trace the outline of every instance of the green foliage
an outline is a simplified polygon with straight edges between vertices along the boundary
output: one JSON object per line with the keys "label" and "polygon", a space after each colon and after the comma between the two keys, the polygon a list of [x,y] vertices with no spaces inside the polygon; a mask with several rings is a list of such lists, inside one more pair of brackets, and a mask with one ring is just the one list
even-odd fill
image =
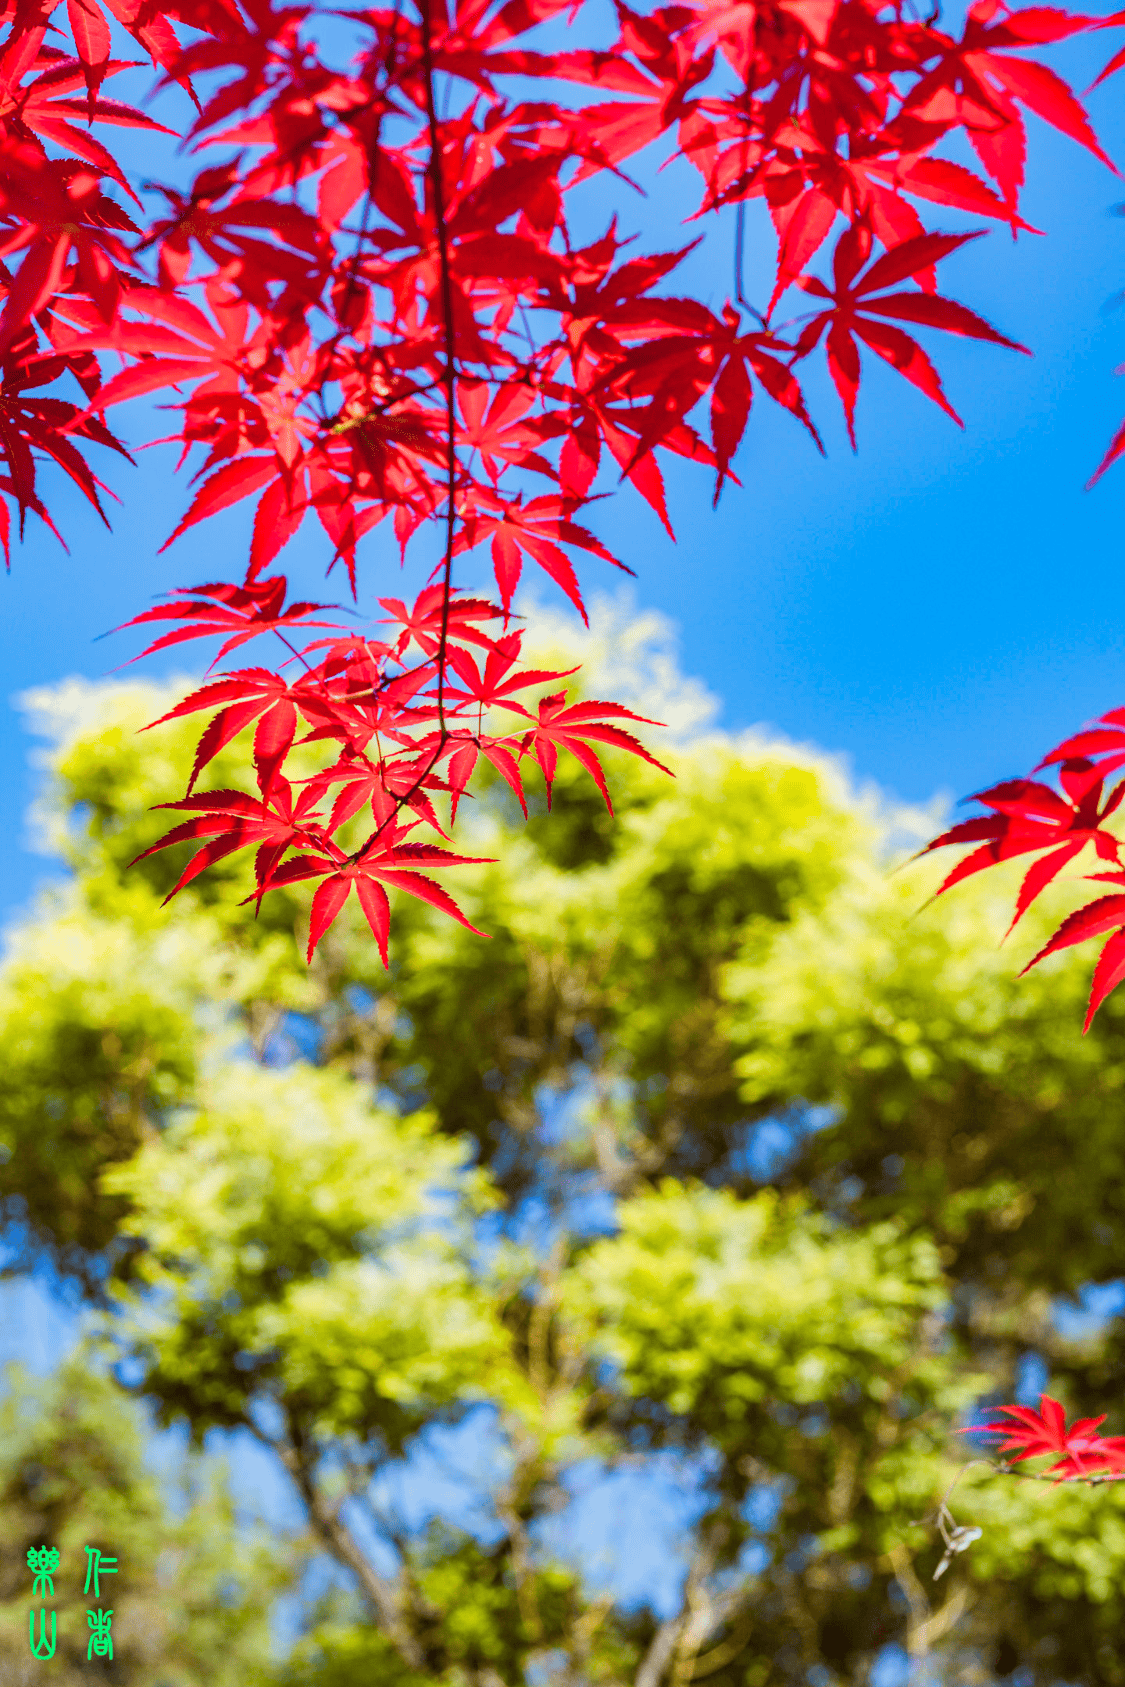
{"label": "green foliage", "polygon": [[592,1343],[613,1358],[630,1393],[661,1401],[727,1452],[760,1445],[762,1430],[755,1407],[780,1399],[797,1406],[831,1403],[846,1389],[880,1403],[888,1394],[887,1376],[908,1359],[922,1311],[941,1304],[940,1270],[933,1245],[920,1236],[906,1238],[893,1223],[864,1230],[837,1230],[801,1202],[782,1202],[771,1190],[742,1201],[728,1192],[684,1187],[669,1179],[656,1192],[637,1196],[624,1207],[620,1235],[589,1248],[572,1276],[576,1311],[595,1317],[599,1330]]}
{"label": "green foliage", "polygon": [[[921,906],[938,879],[932,867],[889,878],[859,862],[843,894],[821,915],[802,911],[764,955],[751,947],[725,975],[725,993],[732,1004],[743,1096],[751,1106],[803,1098],[837,1105],[842,1120],[810,1150],[801,1175],[858,1176],[871,1190],[866,1206],[925,1224],[946,1249],[945,1259],[958,1275],[1014,1270],[1022,1287],[1065,1291],[1118,1272],[1125,1175],[1125,1006],[1108,1003],[1090,1036],[1082,1037],[1083,962],[1063,956],[1019,978],[1018,961],[1034,954],[1066,905],[1066,885],[1047,911],[1032,910],[1007,949],[998,947],[1010,914],[1010,886],[974,882],[936,904]],[[891,1153],[905,1162],[888,1187],[879,1167]]]}
{"label": "green foliage", "polygon": [[[525,827],[501,781],[485,782],[471,808],[471,852],[498,859],[450,877],[482,940],[411,902],[395,907],[390,973],[352,911],[303,968],[308,898],[300,886],[248,913],[237,859],[161,906],[182,860],[127,865],[162,829],[149,805],[179,793],[195,744],[190,722],[136,735],[171,695],[150,687],[71,688],[37,701],[57,740],[42,816],[75,875],[16,932],[0,982],[0,1192],[27,1260],[42,1248],[101,1306],[100,1327],[164,1422],[248,1432],[274,1453],[309,1515],[307,1543],[339,1572],[289,1658],[265,1664],[249,1638],[278,1572],[246,1558],[245,1624],[197,1678],[286,1687],[526,1687],[556,1680],[655,1687],[822,1687],[865,1679],[882,1647],[899,1644],[956,1682],[1125,1683],[1125,1531],[1118,1488],[1056,1490],[971,1466],[950,1499],[956,1520],[984,1533],[938,1580],[937,1503],[973,1449],[953,1432],[983,1396],[1010,1398],[1031,1354],[1072,1409],[1115,1411],[1125,1377],[1119,1325],[1067,1341],[1052,1318],[1052,1296],[1119,1275],[1125,1232],[1125,1012],[1109,1004],[1086,1040],[1077,1031],[1084,957],[1067,955],[1021,980],[1001,940],[1008,892],[970,885],[930,906],[930,867],[894,871],[930,822],[859,801],[827,759],[753,738],[684,737],[674,779],[609,756],[617,819],[609,823],[584,773],[561,768],[551,816],[539,801]],[[701,1486],[694,1521],[661,1549],[681,1556],[688,1576],[675,1609],[627,1608],[581,1559],[570,1507],[575,1481],[667,1459]],[[465,1485],[480,1523],[404,1518],[386,1496],[440,1429],[472,1423],[484,1452]],[[202,1659],[221,1614],[178,1591],[174,1605]],[[659,682],[685,723],[701,711],[664,665]],[[62,1443],[54,1456],[78,1506],[80,1452]],[[173,1539],[173,1524],[137,1497],[137,1525]],[[106,1460],[122,1457],[101,1381]],[[220,1495],[187,1514],[196,1545]],[[1010,946],[1027,958],[1040,932],[1034,915]],[[215,763],[216,786],[246,759],[237,745]],[[33,1527],[88,1527],[59,1511]],[[164,1628],[151,1657],[180,1658]],[[625,676],[645,665],[632,634]],[[659,1543],[621,1539],[625,1558]]]}
{"label": "green foliage", "polygon": [[189,1093],[197,1060],[193,992],[183,979],[192,944],[183,929],[141,934],[127,924],[71,910],[17,939],[0,983],[0,1140],[9,1159],[5,1189],[7,1217],[24,1220],[30,1237],[66,1268],[81,1270],[113,1241],[125,1211],[123,1203],[94,1195],[98,1175],[106,1166],[129,1159],[162,1112]]}
{"label": "green foliage", "polygon": [[[449,1659],[448,1678],[453,1681],[476,1680],[523,1686],[526,1655],[535,1647],[561,1647],[571,1640],[584,1607],[577,1577],[556,1569],[541,1569],[527,1582],[521,1598],[503,1551],[490,1551],[446,1528],[434,1528],[417,1545],[414,1564],[418,1593],[429,1610],[444,1617],[444,1646]],[[284,1687],[352,1687],[360,1681],[382,1687],[420,1687],[426,1678],[410,1670],[379,1631],[362,1625],[355,1601],[332,1592],[317,1603],[307,1630],[283,1668]],[[627,1646],[608,1647],[603,1639],[585,1651],[586,1678],[595,1683],[620,1679],[621,1667],[636,1663]]]}
{"label": "green foliage", "polygon": [[[98,1362],[95,1351],[81,1346],[47,1382],[10,1365],[0,1413],[0,1671],[14,1687],[42,1679],[44,1670],[62,1687],[100,1680],[128,1682],[130,1687],[245,1687],[270,1666],[269,1610],[272,1598],[293,1574],[293,1554],[264,1536],[237,1528],[223,1474],[211,1460],[181,1469],[181,1493],[168,1496],[144,1464],[144,1416]],[[34,1607],[27,1549],[48,1543],[58,1548],[61,1560],[53,1580],[58,1646],[51,1662],[33,1662],[28,1651],[28,1609]],[[84,1595],[88,1543],[119,1559],[117,1574],[102,1583],[101,1608],[112,1608],[113,1663],[86,1660],[89,1630],[85,1609],[98,1602]]]}
{"label": "green foliage", "polygon": [[476,1283],[451,1221],[481,1207],[482,1179],[460,1169],[465,1145],[436,1135],[430,1119],[373,1110],[355,1084],[335,1071],[274,1073],[227,1065],[202,1091],[199,1104],[102,1181],[109,1192],[129,1195],[133,1217],[148,1245],[137,1275],[165,1304],[158,1324],[137,1293],[136,1347],[168,1412],[187,1408],[194,1432],[244,1423],[247,1379],[276,1383],[285,1398],[299,1399],[312,1433],[378,1435],[395,1449],[440,1406],[482,1394],[484,1375],[497,1387],[507,1347],[486,1290]]}

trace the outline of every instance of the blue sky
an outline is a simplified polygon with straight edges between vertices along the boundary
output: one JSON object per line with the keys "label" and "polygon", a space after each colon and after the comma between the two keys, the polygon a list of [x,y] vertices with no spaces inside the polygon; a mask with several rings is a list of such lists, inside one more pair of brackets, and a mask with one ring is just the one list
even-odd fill
{"label": "blue sky", "polygon": [[[675,462],[667,477],[677,545],[631,493],[597,507],[591,523],[635,572],[638,604],[662,609],[681,627],[683,667],[723,698],[723,725],[768,724],[787,736],[848,755],[856,772],[911,800],[963,795],[997,777],[1027,770],[1050,744],[1092,714],[1125,701],[1125,661],[1115,606],[1125,465],[1087,494],[1082,488],[1125,409],[1125,383],[1112,373],[1125,354],[1125,311],[1111,302],[1125,284],[1125,221],[1112,213],[1125,187],[1085,151],[1032,118],[1025,215],[1046,237],[993,231],[942,265],[941,286],[1034,350],[1034,358],[948,336],[924,335],[966,426],[964,432],[883,364],[869,369],[859,401],[859,456],[850,454],[834,394],[820,371],[809,379],[810,401],[829,450],[823,461],[796,422],[775,408],[757,407],[736,466],[742,479],[712,514],[707,473]],[[114,461],[105,476],[125,500],[108,535],[77,496],[57,499],[69,557],[35,520],[0,589],[0,666],[7,717],[0,745],[5,824],[0,835],[0,913],[11,916],[47,868],[26,850],[22,817],[33,785],[26,738],[10,700],[23,689],[77,673],[100,676],[141,648],[130,635],[94,642],[172,585],[240,573],[249,519],[236,510],[155,555],[187,501],[186,479],[172,480],[173,446],[141,453],[136,471]],[[626,195],[622,220],[656,242],[679,240],[675,170],[645,200]],[[723,227],[690,259],[684,276],[717,306],[729,287],[731,228]],[[1095,122],[1109,151],[1125,163],[1125,123],[1119,78],[1091,96]],[[376,538],[363,571],[360,602],[404,585],[389,542]],[[1051,60],[1081,87],[1093,78],[1116,36],[1060,48]],[[282,557],[302,585],[323,593],[321,541],[308,528]],[[752,221],[748,259],[751,297],[765,291],[772,237]],[[594,560],[581,573],[588,589],[612,588],[621,577]],[[588,203],[591,230],[604,221],[609,203],[599,187]],[[117,411],[127,438],[142,438],[143,416]],[[951,212],[930,219],[944,229],[981,225]],[[183,669],[183,660],[147,663],[133,673]],[[150,160],[164,146],[132,138]]]}

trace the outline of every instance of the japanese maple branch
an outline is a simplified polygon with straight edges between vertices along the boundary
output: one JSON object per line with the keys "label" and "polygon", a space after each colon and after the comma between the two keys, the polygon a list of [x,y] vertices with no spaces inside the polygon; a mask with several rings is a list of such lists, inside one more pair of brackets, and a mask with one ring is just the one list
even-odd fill
{"label": "japanese maple branch", "polygon": [[422,26],[423,63],[430,150],[429,162],[437,239],[445,356],[447,484],[446,540],[443,564],[442,613],[439,643],[437,700],[439,729],[439,743],[433,760],[440,754],[447,737],[444,709],[444,686],[455,529],[456,451],[456,379],[454,363],[453,299],[447,223],[446,219],[440,131],[435,102],[431,25],[431,0],[418,0]]}
{"label": "japanese maple branch", "polygon": [[1125,1472],[1103,1472],[1060,1479],[1049,1471],[1033,1472],[1018,1468],[1011,1464],[999,1463],[987,1458],[977,1456],[963,1465],[946,1490],[939,1504],[939,1509],[947,1504],[953,1492],[966,1473],[975,1465],[983,1465],[994,1474],[1034,1482],[1049,1482],[1055,1486],[1080,1482],[1091,1487],[1099,1486],[1125,1479]]}
{"label": "japanese maple branch", "polygon": [[431,181],[438,252],[445,363],[444,382],[446,401],[446,538],[442,569],[442,608],[437,660],[438,741],[426,765],[406,792],[396,799],[391,816],[382,822],[360,854],[364,854],[424,785],[439,760],[449,736],[445,716],[444,692],[455,534],[456,450],[456,377],[454,359],[453,298],[441,150],[440,125],[436,110],[431,28],[431,0],[418,0],[420,13],[429,147],[428,171]]}

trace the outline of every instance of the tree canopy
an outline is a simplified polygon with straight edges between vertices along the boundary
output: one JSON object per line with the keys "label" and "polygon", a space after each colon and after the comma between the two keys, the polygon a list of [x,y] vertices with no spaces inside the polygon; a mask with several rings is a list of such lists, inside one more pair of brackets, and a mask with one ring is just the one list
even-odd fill
{"label": "tree canopy", "polygon": [[[999,944],[1011,890],[983,880],[933,904],[930,864],[901,865],[933,822],[854,792],[838,765],[794,745],[709,732],[665,666],[667,705],[682,722],[673,780],[612,751],[616,823],[583,771],[559,769],[550,817],[540,787],[527,825],[499,773],[481,789],[464,824],[482,865],[459,869],[462,901],[483,939],[404,897],[387,974],[357,909],[347,909],[305,966],[311,891],[295,884],[246,917],[238,868],[224,862],[162,907],[181,865],[169,851],[127,869],[161,827],[150,806],[178,795],[195,749],[190,722],[136,736],[171,694],[145,684],[67,685],[31,700],[54,743],[39,821],[72,870],[13,934],[0,985],[0,1195],[22,1269],[48,1261],[88,1303],[89,1381],[77,1360],[32,1432],[9,1413],[0,1443],[6,1529],[4,1632],[20,1636],[19,1563],[45,1530],[74,1539],[97,1507],[144,1540],[199,1553],[198,1603],[227,1555],[246,1578],[225,1615],[199,1613],[188,1650],[171,1632],[122,1616],[139,1682],[174,1683],[173,1658],[213,1679],[324,1687],[600,1682],[648,1687],[849,1681],[933,1653],[955,1680],[1116,1683],[1125,1678],[1125,1510],[1118,1485],[1053,1487],[972,1466],[949,1500],[957,1524],[984,1531],[938,1579],[937,1501],[979,1444],[955,1434],[992,1401],[1026,1396],[1044,1376],[1067,1405],[1113,1413],[1123,1384],[1119,1325],[1067,1336],[1056,1298],[1114,1278],[1120,1258],[1125,1010],[1115,997],[1081,1036],[1082,965],[1063,953],[1021,982]],[[196,1446],[236,1429],[270,1450],[308,1516],[308,1535],[247,1557],[206,1508],[173,1525],[143,1487],[116,1392],[144,1396],[159,1423],[187,1425]],[[679,1485],[675,1528],[610,1526],[617,1572],[591,1560],[581,1494],[612,1498],[627,1475]],[[309,1553],[338,1572],[289,1657],[266,1657],[259,1614]],[[458,1505],[428,1496],[419,1461],[450,1438],[476,1452],[456,1477]],[[622,1592],[628,1561],[669,1571],[675,1597]],[[237,787],[246,752],[238,741],[219,752],[220,778]],[[1012,942],[1033,947],[1071,889]],[[391,1478],[407,1471],[418,1498],[411,1512]],[[91,1459],[107,1474],[79,1495]]]}

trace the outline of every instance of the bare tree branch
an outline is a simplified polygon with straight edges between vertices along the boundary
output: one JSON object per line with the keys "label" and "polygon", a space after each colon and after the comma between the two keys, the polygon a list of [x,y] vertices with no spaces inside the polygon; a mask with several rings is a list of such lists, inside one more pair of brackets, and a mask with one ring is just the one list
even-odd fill
{"label": "bare tree branch", "polygon": [[407,1664],[416,1669],[425,1667],[424,1653],[406,1618],[406,1590],[403,1577],[389,1578],[380,1575],[370,1563],[340,1515],[347,1493],[338,1501],[328,1501],[316,1481],[313,1457],[290,1421],[290,1441],[273,1440],[251,1424],[252,1433],[276,1454],[292,1477],[305,1504],[313,1531],[328,1551],[353,1572],[359,1584],[361,1593],[375,1620]]}

